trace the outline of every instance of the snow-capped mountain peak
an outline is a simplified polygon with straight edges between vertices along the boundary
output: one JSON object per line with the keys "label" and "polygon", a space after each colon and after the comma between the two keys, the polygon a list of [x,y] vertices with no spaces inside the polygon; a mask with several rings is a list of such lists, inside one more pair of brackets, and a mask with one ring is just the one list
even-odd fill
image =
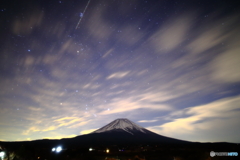
{"label": "snow-capped mountain peak", "polygon": [[113,121],[105,126],[91,133],[99,133],[106,132],[110,131],[119,130],[125,131],[133,135],[134,133],[134,132],[138,131],[139,132],[146,133],[145,129],[143,127],[139,126],[131,121],[125,118],[119,118],[121,119],[117,119]]}

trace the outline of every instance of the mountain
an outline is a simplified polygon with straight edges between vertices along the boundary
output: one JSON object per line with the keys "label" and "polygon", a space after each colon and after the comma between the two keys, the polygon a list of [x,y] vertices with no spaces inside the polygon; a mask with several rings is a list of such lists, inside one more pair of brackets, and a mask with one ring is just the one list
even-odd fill
{"label": "mountain", "polygon": [[20,146],[23,144],[27,144],[31,146],[36,146],[48,148],[51,148],[58,145],[62,145],[68,148],[73,147],[90,146],[94,146],[117,145],[128,145],[151,144],[164,144],[162,145],[169,144],[190,144],[191,142],[176,139],[160,135],[150,131],[140,126],[129,120],[124,118],[120,118],[113,121],[101,128],[89,134],[84,135],[80,135],[73,138],[66,138],[59,140],[38,140],[22,142],[0,142],[1,144]]}
{"label": "mountain", "polygon": [[101,128],[89,134],[78,136],[74,138],[71,140],[75,142],[74,143],[78,142],[82,144],[89,144],[94,145],[105,144],[109,145],[109,144],[113,145],[114,144],[116,145],[121,144],[152,144],[150,143],[159,144],[174,144],[191,143],[186,141],[185,141],[167,137],[157,134],[146,129],[125,118],[120,118],[122,119],[117,119],[113,121]]}
{"label": "mountain", "polygon": [[117,119],[113,121],[105,126],[91,133],[96,133],[113,132],[117,132],[115,131],[120,132],[118,131],[126,132],[130,134],[134,135],[135,132],[139,132],[146,133],[147,130],[140,126],[139,126],[136,124],[125,118],[120,118],[122,119]]}

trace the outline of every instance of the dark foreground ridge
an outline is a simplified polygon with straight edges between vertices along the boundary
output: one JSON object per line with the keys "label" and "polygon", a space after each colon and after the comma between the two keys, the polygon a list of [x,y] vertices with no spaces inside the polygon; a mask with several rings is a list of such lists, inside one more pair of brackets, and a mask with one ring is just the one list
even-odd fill
{"label": "dark foreground ridge", "polygon": [[[73,138],[66,138],[59,140],[47,140],[45,139],[41,140],[17,142],[0,142],[0,147],[8,154],[8,160],[37,159],[70,159],[79,159],[88,160],[92,159],[105,160],[112,156],[112,160],[139,159],[146,160],[144,159],[153,160],[158,159],[173,160],[173,157],[181,157],[181,160],[195,159],[196,160],[201,159],[206,160],[210,158],[210,151],[221,152],[239,152],[240,147],[238,144],[228,143],[201,143],[185,141],[163,136],[150,131],[125,118],[121,118],[113,121],[99,129],[89,134],[77,136]],[[52,150],[53,148],[61,145],[62,151],[58,153]],[[232,159],[237,157],[231,157]],[[222,158],[217,157],[221,160]]]}

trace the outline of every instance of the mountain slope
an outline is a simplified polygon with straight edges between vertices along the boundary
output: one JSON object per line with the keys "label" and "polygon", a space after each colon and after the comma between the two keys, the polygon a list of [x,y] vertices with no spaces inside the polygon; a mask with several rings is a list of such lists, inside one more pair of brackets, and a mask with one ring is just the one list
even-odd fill
{"label": "mountain slope", "polygon": [[86,146],[91,147],[89,146],[94,146],[117,145],[128,145],[151,144],[186,144],[186,143],[190,144],[192,142],[185,141],[163,136],[150,131],[142,127],[127,119],[117,119],[99,129],[89,134],[84,135],[80,135],[76,137],[72,138],[66,138],[59,140],[40,140],[21,142],[0,142],[9,145],[20,146],[23,144],[27,144],[31,146],[36,146],[40,148],[51,148],[59,145],[63,146],[67,148]]}
{"label": "mountain slope", "polygon": [[189,142],[175,139],[159,135],[144,128],[134,123],[127,119],[117,119],[103,127],[91,133],[86,135],[78,136],[72,139],[72,141],[81,143],[82,144],[93,144],[91,145],[97,144],[95,145],[104,144],[148,144],[152,143],[159,144],[168,144],[191,143]]}

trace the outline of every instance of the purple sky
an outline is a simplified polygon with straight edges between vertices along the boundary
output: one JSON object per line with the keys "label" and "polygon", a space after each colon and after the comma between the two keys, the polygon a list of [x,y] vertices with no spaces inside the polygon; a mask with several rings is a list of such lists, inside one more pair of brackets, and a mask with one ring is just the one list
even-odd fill
{"label": "purple sky", "polygon": [[[239,6],[228,1],[188,1],[152,0],[148,1],[140,0],[92,0],[86,8],[88,0],[60,0],[44,0],[40,1],[15,1],[15,3],[8,1],[1,6],[0,31],[0,86],[0,140],[5,141],[34,140],[34,139],[71,137],[91,132],[118,118],[127,118],[135,123],[159,134],[169,137],[192,141],[209,142],[225,141],[232,142],[240,142],[239,132],[240,112],[240,21]],[[85,12],[77,29],[75,29],[81,17],[79,15],[84,12],[86,6]]]}

